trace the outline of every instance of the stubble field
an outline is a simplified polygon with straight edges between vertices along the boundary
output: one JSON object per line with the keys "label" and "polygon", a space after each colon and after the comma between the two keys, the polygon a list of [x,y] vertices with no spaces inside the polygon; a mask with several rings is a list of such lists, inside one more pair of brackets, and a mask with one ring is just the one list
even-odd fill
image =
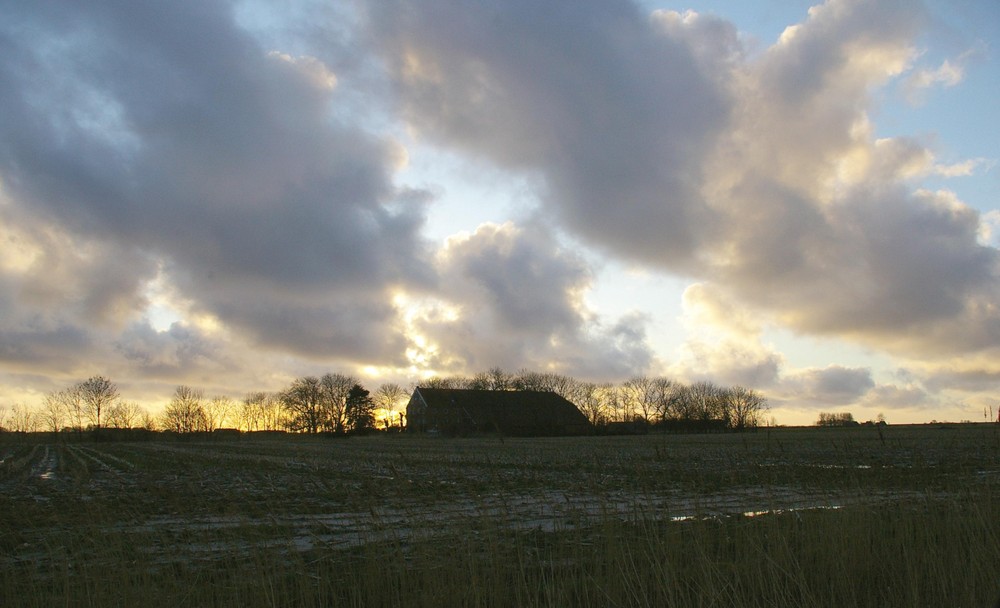
{"label": "stubble field", "polygon": [[0,605],[431,606],[774,606],[988,606],[1000,593],[1000,435],[994,425],[761,430],[756,433],[526,439],[421,437],[401,435],[332,439],[297,436],[100,443],[7,435],[0,440]]}

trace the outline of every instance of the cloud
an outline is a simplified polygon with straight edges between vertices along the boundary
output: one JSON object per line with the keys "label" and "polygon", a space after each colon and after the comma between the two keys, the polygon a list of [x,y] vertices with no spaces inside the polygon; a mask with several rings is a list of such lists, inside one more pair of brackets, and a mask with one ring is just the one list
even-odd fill
{"label": "cloud", "polygon": [[191,376],[210,371],[219,372],[219,346],[216,338],[201,331],[197,328],[180,322],[174,323],[165,331],[157,331],[145,323],[136,322],[123,331],[115,341],[113,346],[116,352],[144,377],[175,381],[182,384]]}
{"label": "cloud", "polygon": [[690,264],[690,255],[713,222],[713,210],[700,203],[701,157],[726,125],[731,100],[716,74],[707,73],[698,66],[725,64],[726,58],[705,57],[713,50],[723,56],[732,45],[730,28],[703,28],[704,35],[717,36],[722,46],[714,47],[715,39],[702,40],[697,49],[669,33],[670,27],[654,26],[632,3],[623,1],[541,5],[521,0],[494,4],[464,3],[459,11],[452,2],[384,2],[370,7],[373,26],[399,95],[401,115],[420,137],[487,157],[505,168],[540,174],[544,182],[544,196],[554,217],[592,242],[639,259],[680,268]]}
{"label": "cloud", "polygon": [[923,389],[917,386],[880,385],[871,389],[864,397],[862,403],[866,408],[897,410],[902,409],[927,409],[940,405],[939,400],[933,398]]}
{"label": "cloud", "polygon": [[683,293],[683,311],[682,321],[688,336],[678,351],[676,359],[667,366],[666,374],[690,382],[706,380],[727,385],[741,385],[759,390],[774,386],[778,382],[785,358],[762,342],[763,325],[761,319],[750,310],[729,299],[727,294],[710,284],[699,283],[689,286]]}
{"label": "cloud", "polygon": [[336,75],[321,61],[315,57],[309,56],[303,56],[293,57],[289,54],[276,51],[270,51],[267,56],[276,58],[295,66],[315,87],[322,89],[333,89],[337,83]]}
{"label": "cloud", "polygon": [[946,59],[937,67],[922,67],[914,70],[902,80],[901,86],[903,93],[912,104],[918,104],[922,103],[927,90],[936,87],[950,88],[958,85],[964,80],[967,64],[982,53],[981,45],[963,52],[956,59]]}
{"label": "cloud", "polygon": [[991,210],[982,215],[978,235],[980,244],[989,247],[1000,248],[1000,210]]}
{"label": "cloud", "polygon": [[918,53],[914,44],[926,16],[909,3],[833,0],[810,10],[807,20],[788,30],[774,46],[752,57],[740,50],[738,35],[717,18],[661,11],[646,19],[629,3],[584,2],[555,7],[513,1],[499,6],[470,4],[457,12],[451,3],[422,3],[419,11],[404,1],[385,3],[373,11],[373,22],[400,98],[400,112],[419,134],[442,145],[488,157],[498,164],[542,176],[545,210],[590,244],[621,257],[688,274],[726,294],[727,298],[797,332],[846,337],[873,348],[916,358],[941,357],[993,348],[999,341],[1000,312],[987,304],[1000,298],[1000,254],[979,243],[979,214],[949,193],[919,190],[914,180],[955,170],[935,165],[932,153],[911,138],[875,139],[869,117],[874,91],[909,71]]}
{"label": "cloud", "polygon": [[964,76],[964,67],[960,65],[954,65],[946,59],[937,69],[921,69],[916,71],[907,78],[906,82],[908,87],[919,89],[926,88],[938,84],[947,87],[955,86],[961,82]]}
{"label": "cloud", "polygon": [[784,359],[780,354],[754,344],[729,339],[718,342],[712,342],[696,339],[692,339],[685,343],[678,358],[667,370],[669,376],[681,379],[686,382],[709,381],[725,386],[741,386],[750,387],[756,390],[766,390],[774,387],[779,380],[784,363]]}
{"label": "cloud", "polygon": [[682,296],[682,300],[686,324],[701,331],[707,330],[717,334],[721,334],[743,339],[758,338],[762,330],[762,320],[750,310],[730,298],[726,292],[711,284],[696,283],[687,287]]}
{"label": "cloud", "polygon": [[871,374],[871,370],[866,368],[853,368],[837,365],[833,365],[825,368],[802,370],[786,378],[786,389],[794,390],[797,400],[811,404],[834,405],[849,405],[865,395],[876,386]]}
{"label": "cloud", "polygon": [[[300,366],[371,365],[462,373],[491,366],[549,368],[582,376],[611,378],[658,367],[725,382],[767,385],[838,402],[870,394],[871,372],[849,366],[809,372],[783,371],[784,358],[761,339],[769,326],[802,335],[834,336],[898,357],[930,379],[960,358],[954,377],[995,378],[1000,342],[1000,264],[996,211],[978,212],[952,192],[928,187],[922,180],[969,176],[991,161],[969,158],[943,164],[923,140],[880,136],[872,120],[881,88],[957,85],[969,54],[927,68],[916,46],[929,15],[904,1],[832,0],[815,7],[768,49],[748,51],[736,26],[715,16],[663,11],[645,14],[630,0],[541,3],[525,0],[496,3],[397,0],[337,5],[298,4],[272,21],[265,6],[221,2],[121,3],[98,2],[9,3],[0,28],[0,334],[0,357],[19,373],[50,368],[58,376],[84,373],[94,363],[168,382],[206,369],[220,377],[250,379]],[[538,216],[528,223],[486,224],[437,248],[422,236],[435,195],[398,184],[408,153],[398,141],[410,141],[501,169],[531,191]],[[616,318],[599,317],[585,305],[594,276],[582,253],[553,234],[629,265],[681,275],[695,284],[684,296],[686,321],[705,333],[689,338],[679,360],[665,364],[654,355],[647,337],[649,311],[635,310]],[[168,322],[153,321],[159,307],[171,310]]]}
{"label": "cloud", "polygon": [[[18,285],[19,306],[35,304],[40,316],[57,309],[62,323],[88,333],[87,324],[128,326],[143,314],[149,281],[168,281],[190,304],[190,313],[208,315],[259,345],[309,357],[339,356],[374,361],[397,356],[403,341],[394,334],[395,310],[386,303],[394,287],[429,278],[429,249],[420,236],[426,195],[397,189],[391,177],[401,155],[395,142],[334,119],[339,89],[335,75],[318,57],[265,48],[236,24],[229,5],[180,2],[162,5],[66,2],[45,12],[27,4],[9,9],[0,36],[7,60],[0,69],[0,174],[6,211],[26,233],[13,247],[34,261],[6,271]],[[10,335],[33,336],[26,319]],[[46,273],[33,272],[32,264],[45,266]]]}
{"label": "cloud", "polygon": [[439,289],[434,292],[433,300],[415,320],[411,329],[434,346],[425,350],[435,359],[426,363],[431,369],[459,371],[480,370],[496,366],[509,369],[542,369],[591,378],[614,377],[647,368],[653,358],[645,334],[645,319],[640,315],[628,315],[608,325],[589,312],[583,300],[593,276],[583,259],[554,242],[551,234],[540,225],[483,224],[472,233],[452,237],[438,254]]}

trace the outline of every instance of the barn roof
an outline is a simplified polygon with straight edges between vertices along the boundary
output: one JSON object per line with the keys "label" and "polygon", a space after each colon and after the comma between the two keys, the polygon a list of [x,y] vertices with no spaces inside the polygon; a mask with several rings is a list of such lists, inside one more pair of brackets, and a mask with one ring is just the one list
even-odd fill
{"label": "barn roof", "polygon": [[408,418],[412,424],[426,430],[436,429],[448,433],[477,432],[499,432],[510,435],[552,435],[581,434],[590,431],[590,425],[586,418],[574,404],[554,392],[536,391],[501,391],[462,389],[446,389],[418,387],[414,392],[408,407]]}

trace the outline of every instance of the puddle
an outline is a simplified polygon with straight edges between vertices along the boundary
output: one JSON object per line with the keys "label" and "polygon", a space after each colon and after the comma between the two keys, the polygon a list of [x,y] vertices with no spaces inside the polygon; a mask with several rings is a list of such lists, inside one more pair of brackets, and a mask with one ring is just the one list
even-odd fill
{"label": "puddle", "polygon": [[49,446],[44,446],[42,457],[37,463],[32,466],[31,472],[31,476],[46,481],[50,481],[56,479],[56,469],[58,465],[58,458],[54,450],[50,450]]}
{"label": "puddle", "polygon": [[[342,511],[313,514],[288,514],[259,517],[230,516],[189,519],[174,517],[154,518],[138,524],[112,526],[109,530],[139,537],[148,536],[148,545],[141,549],[159,562],[183,561],[189,557],[209,559],[214,555],[234,553],[246,554],[256,550],[277,548],[290,552],[305,552],[324,547],[347,548],[385,540],[403,541],[444,535],[443,530],[462,528],[475,529],[477,522],[489,522],[509,530],[567,531],[597,525],[606,518],[680,522],[735,517],[755,517],[813,510],[838,510],[850,505],[869,504],[906,498],[905,493],[872,493],[833,500],[830,496],[805,494],[788,488],[754,488],[741,492],[692,497],[674,495],[652,496],[602,496],[549,493],[514,495],[494,495],[411,508],[384,507],[358,511]],[[157,538],[187,534],[204,535],[204,541],[157,543]]]}

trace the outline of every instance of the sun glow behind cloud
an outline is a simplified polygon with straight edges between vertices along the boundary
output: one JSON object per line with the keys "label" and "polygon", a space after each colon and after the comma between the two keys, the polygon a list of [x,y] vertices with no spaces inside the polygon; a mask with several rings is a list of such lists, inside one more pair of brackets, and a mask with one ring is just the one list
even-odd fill
{"label": "sun glow behind cloud", "polygon": [[[543,369],[606,381],[642,372],[765,386],[792,417],[811,417],[816,403],[852,403],[867,409],[914,399],[914,419],[942,407],[954,418],[989,399],[984,385],[997,376],[998,218],[994,197],[970,196],[963,184],[995,182],[995,158],[934,133],[938,119],[982,115],[984,140],[996,125],[984,109],[935,106],[989,79],[989,42],[926,33],[940,7],[834,0],[768,24],[764,39],[705,6],[676,12],[621,1],[540,7],[525,3],[470,4],[459,11],[443,0],[329,7],[294,4],[279,12],[263,3],[240,3],[235,14],[215,4],[128,5],[102,15],[68,2],[64,21],[19,5],[0,28],[14,59],[0,71],[0,354],[12,371],[0,377],[0,394],[16,394],[27,369],[51,372],[41,391],[100,362],[103,372],[157,385],[206,379],[240,393],[258,377],[273,385],[306,371],[332,369],[398,381],[498,367]],[[931,118],[908,133],[898,115]]]}
{"label": "sun glow behind cloud", "polygon": [[440,374],[438,368],[442,355],[439,347],[419,329],[424,322],[442,322],[449,323],[459,321],[461,310],[437,298],[416,297],[401,291],[393,294],[393,303],[400,314],[402,329],[408,344],[405,355],[408,365],[406,369],[407,373],[420,379],[424,379]]}

